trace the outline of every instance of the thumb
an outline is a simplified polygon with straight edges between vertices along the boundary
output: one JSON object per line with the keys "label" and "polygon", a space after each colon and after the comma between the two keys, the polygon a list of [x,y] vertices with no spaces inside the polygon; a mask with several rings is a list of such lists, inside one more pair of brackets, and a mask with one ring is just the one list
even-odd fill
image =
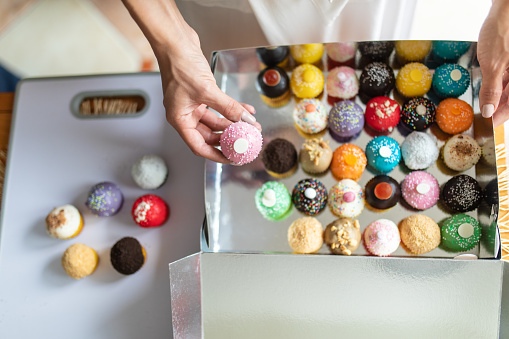
{"label": "thumb", "polygon": [[483,73],[483,76],[481,86],[479,94],[479,106],[480,106],[482,115],[484,118],[488,118],[492,116],[497,108],[502,94],[503,93],[502,74],[495,74],[490,72],[486,72],[486,77]]}
{"label": "thumb", "polygon": [[243,106],[235,100],[223,92],[216,86],[214,90],[205,97],[210,98],[203,103],[212,108],[221,114],[226,118],[234,122],[243,121],[248,123],[252,125],[261,130],[261,127],[259,123],[257,123],[255,117]]}

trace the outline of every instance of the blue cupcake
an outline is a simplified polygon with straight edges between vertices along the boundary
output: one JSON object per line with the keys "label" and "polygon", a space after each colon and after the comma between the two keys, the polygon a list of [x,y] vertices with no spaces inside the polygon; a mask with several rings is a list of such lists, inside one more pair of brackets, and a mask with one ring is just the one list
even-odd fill
{"label": "blue cupcake", "polygon": [[469,72],[461,66],[456,64],[443,64],[435,70],[432,81],[432,87],[437,95],[442,98],[457,98],[463,94],[469,87],[471,80]]}
{"label": "blue cupcake", "polygon": [[367,145],[365,153],[366,154],[368,166],[375,170],[381,174],[385,174],[393,170],[399,163],[401,159],[401,152],[398,143],[392,138],[385,136],[374,137]]}
{"label": "blue cupcake", "polygon": [[440,60],[448,61],[453,62],[457,61],[460,57],[468,51],[471,45],[471,42],[459,41],[433,41],[432,48],[432,56]]}

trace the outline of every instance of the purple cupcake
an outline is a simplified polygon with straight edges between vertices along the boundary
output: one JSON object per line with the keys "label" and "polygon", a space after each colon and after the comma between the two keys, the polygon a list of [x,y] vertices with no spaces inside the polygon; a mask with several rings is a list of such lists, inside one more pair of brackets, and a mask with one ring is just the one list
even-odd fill
{"label": "purple cupcake", "polygon": [[86,205],[90,210],[93,213],[99,216],[111,216],[117,214],[120,210],[123,204],[123,196],[119,188],[116,184],[109,182],[101,182],[92,187],[89,193],[87,200]]}
{"label": "purple cupcake", "polygon": [[364,111],[360,106],[353,101],[347,100],[343,100],[335,103],[330,112],[329,117],[329,128],[331,136],[338,142],[346,142],[357,137],[363,129],[364,123]]}

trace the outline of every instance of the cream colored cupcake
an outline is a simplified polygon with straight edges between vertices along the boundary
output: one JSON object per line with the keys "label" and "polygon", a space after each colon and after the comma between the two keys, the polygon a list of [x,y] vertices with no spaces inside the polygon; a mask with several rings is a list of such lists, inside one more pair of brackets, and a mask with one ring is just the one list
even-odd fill
{"label": "cream colored cupcake", "polygon": [[59,239],[68,239],[77,236],[81,232],[83,225],[83,219],[80,213],[77,208],[72,205],[68,204],[54,208],[48,215],[46,218],[46,228],[49,235],[54,238]]}
{"label": "cream colored cupcake", "polygon": [[329,145],[329,141],[325,141],[321,138],[313,138],[305,141],[299,153],[299,158],[302,169],[306,172],[312,174],[317,174],[324,173],[329,167],[331,163],[332,157],[332,151]]}

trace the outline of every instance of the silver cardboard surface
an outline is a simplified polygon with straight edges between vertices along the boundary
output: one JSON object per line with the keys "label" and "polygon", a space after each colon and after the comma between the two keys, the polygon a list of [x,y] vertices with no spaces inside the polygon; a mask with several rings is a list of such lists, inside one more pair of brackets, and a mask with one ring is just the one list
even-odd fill
{"label": "silver cardboard surface", "polygon": [[[294,208],[290,216],[284,220],[275,222],[264,219],[256,209],[254,198],[256,190],[266,181],[275,180],[284,183],[290,193],[298,181],[312,176],[304,172],[300,167],[294,175],[284,179],[275,179],[265,172],[260,155],[254,162],[243,166],[235,166],[206,162],[205,197],[209,246],[203,251],[224,252],[265,253],[269,252],[288,253],[292,251],[287,242],[287,229],[295,219],[305,216]],[[298,151],[305,140],[295,128],[292,116],[295,100],[280,108],[271,108],[263,103],[255,87],[255,80],[260,68],[254,48],[217,52],[212,63],[216,80],[222,90],[240,102],[249,103],[257,109],[256,118],[263,128],[262,135],[266,144],[276,137],[281,137],[291,141]],[[475,138],[480,145],[493,141],[493,127],[490,119],[483,119],[478,111],[478,92],[480,85],[480,70],[473,65],[475,50],[475,43],[470,51],[457,62],[471,71],[472,85],[460,98],[472,104],[476,113],[473,127],[465,133]],[[480,245],[465,253],[474,254],[481,258],[493,258],[497,256],[496,240],[497,236],[496,211],[484,202],[477,210],[466,213],[479,220],[483,230]],[[424,212],[414,210],[401,203],[382,213],[365,208],[358,218],[362,231],[373,221],[383,218],[393,220],[396,224],[405,217],[417,213],[428,215],[438,223],[453,214],[440,203]],[[496,177],[496,168],[481,160],[475,167],[462,173],[475,177],[483,188],[492,179]],[[427,170],[433,174],[442,185],[453,176],[460,173],[448,170],[440,159]],[[324,228],[336,218],[327,206],[321,213],[316,216]],[[388,175],[401,182],[409,171],[402,162]],[[451,258],[457,255],[439,247],[421,257],[432,257]],[[449,136],[439,130],[435,125],[426,131],[437,138],[437,144],[440,148]],[[352,142],[363,149],[372,137],[366,129]],[[314,177],[322,182],[328,190],[337,182],[329,171],[323,175]],[[389,136],[401,144],[407,132],[398,126]],[[363,187],[375,174],[366,169],[358,183]],[[332,139],[327,131],[323,138],[330,141],[330,145],[333,151],[341,144]],[[407,257],[411,256],[400,246],[393,256]],[[362,245],[352,255],[368,255]],[[318,253],[329,254],[325,244]],[[325,93],[322,102],[330,109]],[[357,97],[356,101],[364,108],[364,104]],[[361,70],[357,69],[359,75]]]}
{"label": "silver cardboard surface", "polygon": [[[496,260],[464,260],[432,259],[414,260],[407,258],[343,257],[304,255],[201,253],[201,273],[203,338],[209,339],[218,338],[339,338],[487,338],[507,338],[507,295],[501,300],[503,273],[508,278],[504,262]],[[504,328],[499,333],[500,319]],[[196,282],[190,282],[190,286],[196,286]]]}

